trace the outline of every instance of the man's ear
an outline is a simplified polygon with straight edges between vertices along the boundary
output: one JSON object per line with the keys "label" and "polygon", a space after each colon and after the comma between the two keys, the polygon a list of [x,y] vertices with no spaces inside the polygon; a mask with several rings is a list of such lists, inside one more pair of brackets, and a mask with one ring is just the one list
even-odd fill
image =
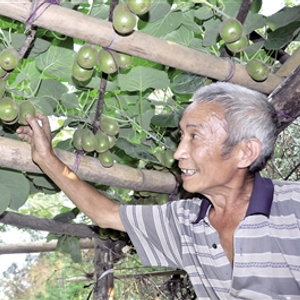
{"label": "man's ear", "polygon": [[262,149],[262,146],[260,141],[254,138],[252,138],[246,141],[242,141],[240,147],[240,158],[239,167],[241,168],[245,168],[250,166],[257,158],[260,154]]}

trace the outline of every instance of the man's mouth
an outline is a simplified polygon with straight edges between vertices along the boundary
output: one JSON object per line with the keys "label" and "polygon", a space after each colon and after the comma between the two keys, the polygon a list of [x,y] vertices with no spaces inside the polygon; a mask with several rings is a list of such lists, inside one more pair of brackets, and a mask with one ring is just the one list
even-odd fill
{"label": "man's mouth", "polygon": [[185,175],[186,175],[190,176],[195,174],[196,172],[196,170],[190,169],[181,169],[181,172]]}

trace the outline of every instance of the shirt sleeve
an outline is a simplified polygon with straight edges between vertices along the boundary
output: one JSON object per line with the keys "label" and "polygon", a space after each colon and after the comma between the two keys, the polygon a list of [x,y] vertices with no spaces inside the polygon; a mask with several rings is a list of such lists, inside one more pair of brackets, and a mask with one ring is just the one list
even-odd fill
{"label": "shirt sleeve", "polygon": [[176,210],[174,203],[173,202],[162,205],[122,205],[120,211],[120,216],[124,226],[141,260],[144,265],[172,267],[177,268],[182,268],[182,259],[179,222],[174,210]]}

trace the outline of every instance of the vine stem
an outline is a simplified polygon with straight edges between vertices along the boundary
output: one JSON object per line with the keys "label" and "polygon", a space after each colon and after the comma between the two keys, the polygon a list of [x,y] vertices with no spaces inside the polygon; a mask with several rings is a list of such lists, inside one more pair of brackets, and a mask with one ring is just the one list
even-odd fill
{"label": "vine stem", "polygon": [[[103,109],[103,106],[105,95],[107,84],[108,74],[102,72],[102,77],[100,83],[100,87],[97,105],[96,111],[93,123],[92,122],[93,128],[93,132],[95,135],[98,131],[100,127],[100,121]],[[109,20],[110,21],[112,21],[113,10],[118,3],[118,0],[112,0],[110,5]],[[105,49],[108,51],[109,51],[109,49]]]}
{"label": "vine stem", "polygon": [[36,33],[36,29],[32,27],[22,46],[20,50],[19,51],[19,59],[21,60],[23,58],[30,46],[35,37]]}
{"label": "vine stem", "polygon": [[102,77],[100,83],[100,87],[99,94],[96,111],[95,117],[93,123],[93,133],[96,134],[99,129],[100,125],[100,120],[103,109],[103,105],[105,93],[107,85],[107,79],[108,75],[106,73],[102,73]]}
{"label": "vine stem", "polygon": [[153,139],[154,140],[159,144],[160,144],[166,148],[171,150],[171,149],[163,140],[163,136],[161,139],[147,131],[146,131],[137,123],[131,118],[127,115],[120,111],[121,114],[133,125],[141,132],[144,132],[148,137]]}
{"label": "vine stem", "polygon": [[8,48],[11,44],[10,41],[7,39],[2,29],[0,27],[0,32],[3,38],[2,39],[6,44]]}
{"label": "vine stem", "polygon": [[194,3],[201,3],[211,8],[217,12],[218,13],[227,18],[231,18],[230,16],[225,13],[216,6],[212,4],[205,0],[193,0]]}

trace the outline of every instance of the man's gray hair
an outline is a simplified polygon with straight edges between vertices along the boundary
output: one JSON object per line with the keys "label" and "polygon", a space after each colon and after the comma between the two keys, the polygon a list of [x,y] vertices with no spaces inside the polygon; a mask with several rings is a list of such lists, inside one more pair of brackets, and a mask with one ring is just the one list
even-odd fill
{"label": "man's gray hair", "polygon": [[272,157],[277,136],[277,114],[272,104],[267,101],[267,97],[261,93],[244,87],[239,85],[225,82],[216,82],[201,88],[195,92],[193,98],[197,103],[208,102],[218,102],[220,107],[224,108],[226,122],[225,127],[228,137],[224,143],[223,152],[224,157],[228,156],[234,147],[243,140],[248,140],[254,137],[261,142],[262,150],[258,158],[250,165],[249,170],[253,172],[262,170],[265,166],[268,160]]}

